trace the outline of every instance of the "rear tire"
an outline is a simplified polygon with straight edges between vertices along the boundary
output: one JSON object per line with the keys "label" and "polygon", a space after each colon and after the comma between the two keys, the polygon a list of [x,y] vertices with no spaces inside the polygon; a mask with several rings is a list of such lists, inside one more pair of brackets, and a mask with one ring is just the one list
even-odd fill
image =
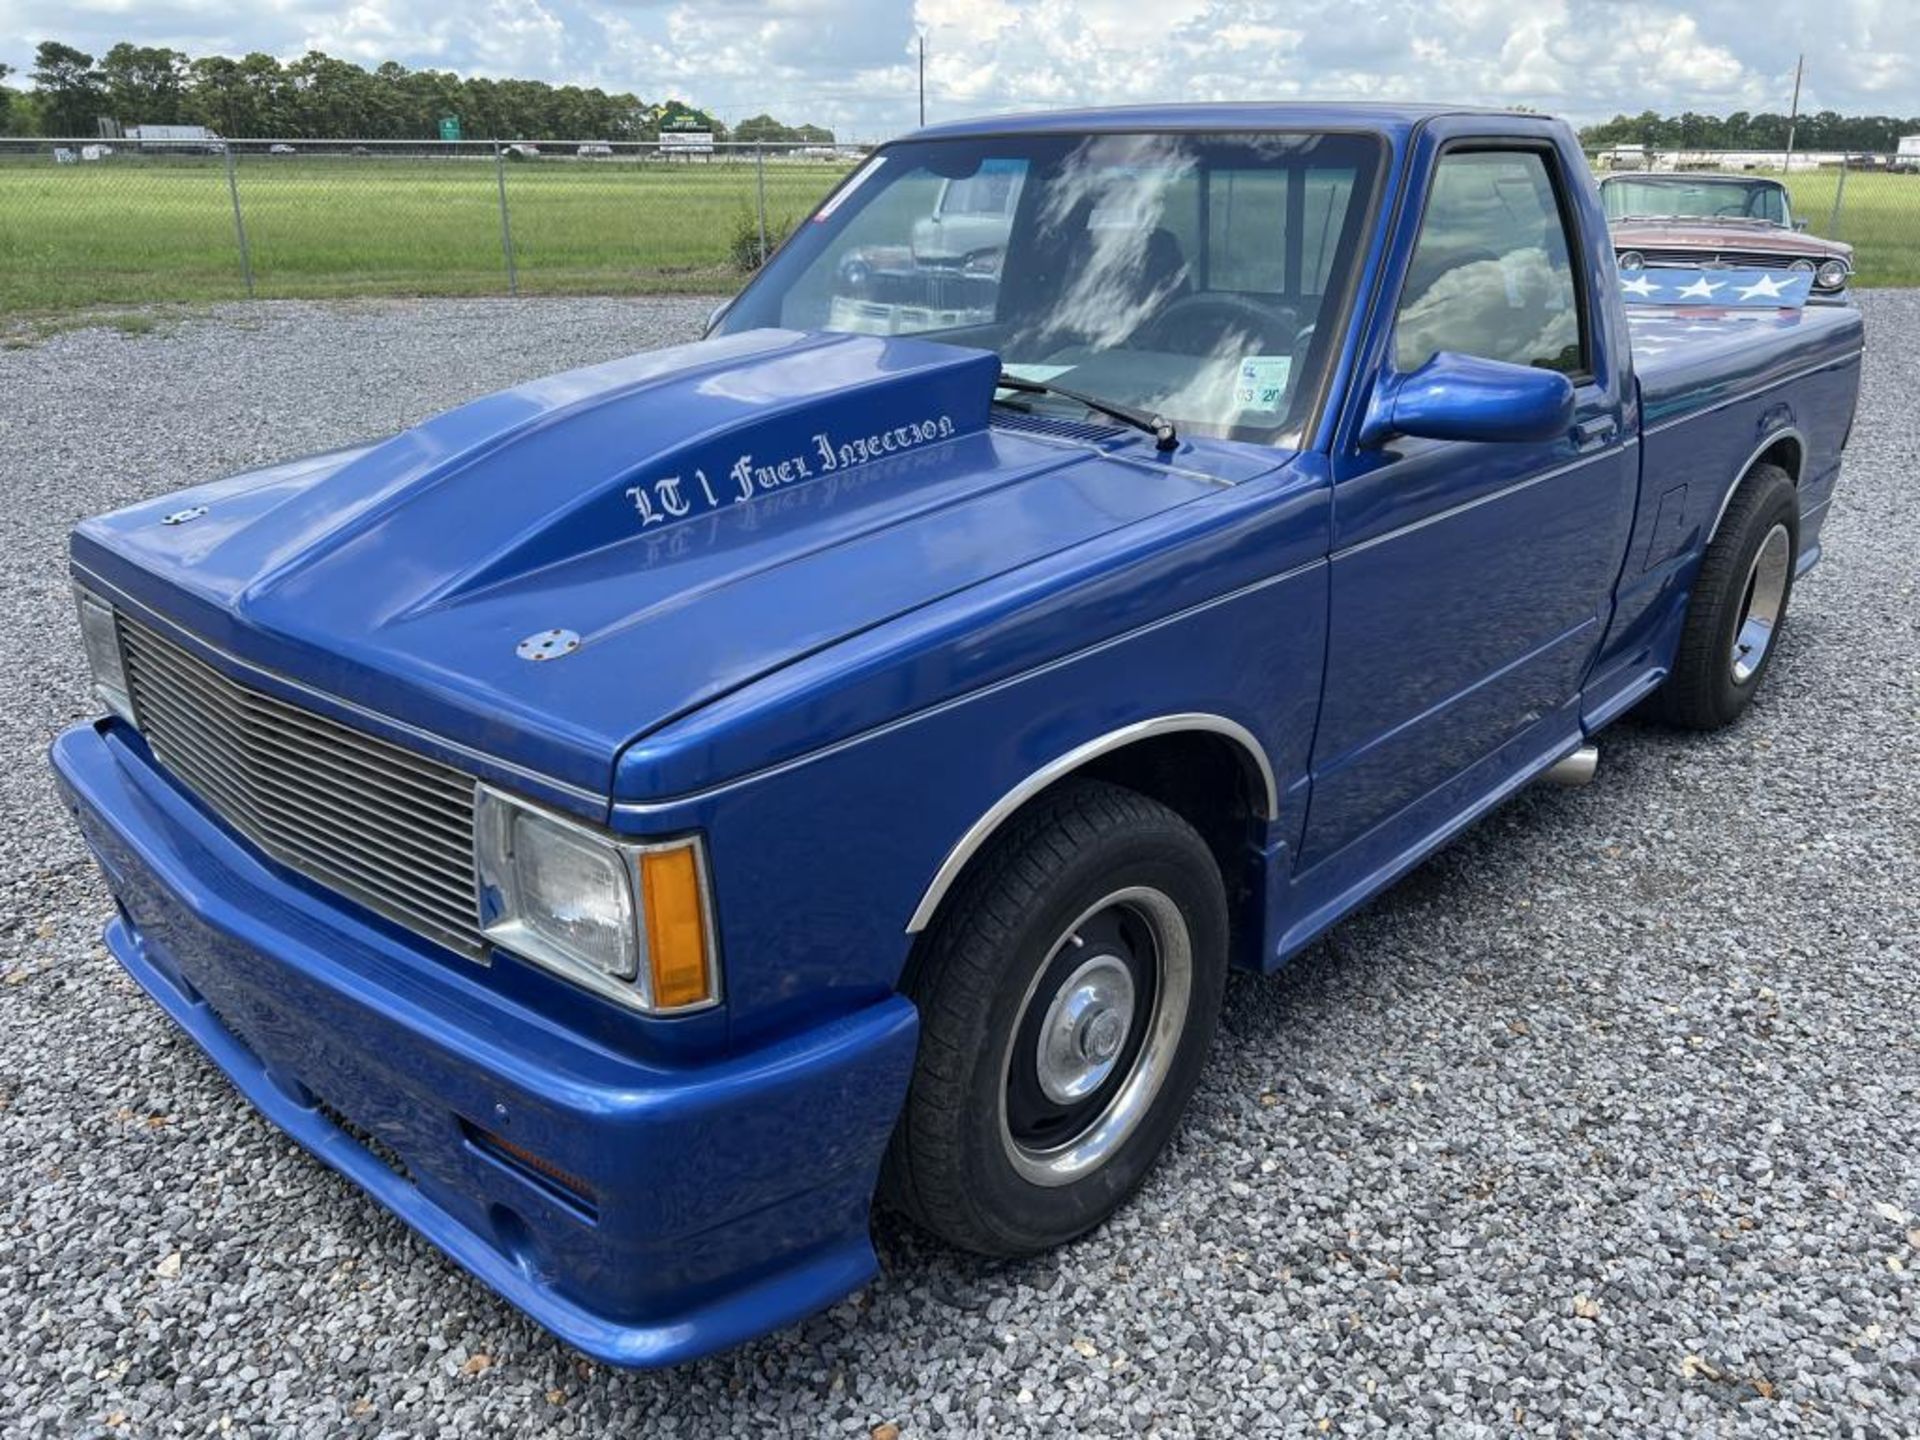
{"label": "rear tire", "polygon": [[1786,617],[1799,553],[1798,493],[1788,472],[1772,464],[1755,465],[1730,501],[1696,578],[1672,671],[1647,707],[1654,717],[1681,728],[1711,730],[1730,724],[1746,711],[1772,662]]}
{"label": "rear tire", "polygon": [[1031,1254],[1069,1241],[1105,1220],[1143,1181],[1173,1133],[1205,1062],[1224,989],[1228,928],[1225,892],[1214,856],[1192,826],[1165,806],[1117,785],[1082,780],[1065,785],[1016,820],[968,874],[923,939],[906,987],[921,1009],[921,1039],[908,1101],[888,1151],[882,1197],[936,1236],[960,1248],[1003,1257]]}

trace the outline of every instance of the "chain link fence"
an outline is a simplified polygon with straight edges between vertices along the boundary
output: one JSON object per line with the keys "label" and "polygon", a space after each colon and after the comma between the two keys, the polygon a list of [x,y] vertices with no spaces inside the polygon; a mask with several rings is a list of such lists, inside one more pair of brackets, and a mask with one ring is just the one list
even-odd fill
{"label": "chain link fence", "polygon": [[1856,157],[1845,164],[1795,171],[1785,177],[1796,215],[1809,223],[1812,233],[1853,245],[1857,283],[1870,286],[1920,286],[1920,156]]}
{"label": "chain link fence", "polygon": [[[864,155],[859,147],[702,142],[684,138],[662,142],[184,141],[0,139],[0,314],[159,301],[390,295],[730,292]],[[1920,156],[1852,157],[1846,163],[1794,169],[1785,176],[1796,209],[1813,231],[1854,245],[1857,284],[1920,285]]]}
{"label": "chain link fence", "polygon": [[402,142],[0,140],[0,313],[159,301],[388,295],[730,292],[862,157],[858,149],[767,144]]}

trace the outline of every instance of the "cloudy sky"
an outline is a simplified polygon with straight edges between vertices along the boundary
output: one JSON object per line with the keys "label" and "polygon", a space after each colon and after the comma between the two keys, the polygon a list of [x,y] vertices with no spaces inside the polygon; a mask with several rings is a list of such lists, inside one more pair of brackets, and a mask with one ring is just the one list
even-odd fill
{"label": "cloudy sky", "polygon": [[844,135],[879,138],[914,124],[914,37],[927,35],[930,120],[1008,109],[1166,99],[1403,97],[1536,106],[1585,121],[1627,110],[1785,110],[1796,52],[1808,54],[1804,109],[1920,114],[1920,0],[1322,0],[531,0],[0,0],[0,60],[27,70],[37,41],[56,37],[98,54],[117,39],[168,44],[195,54],[267,51],[289,59],[313,47],[353,60],[592,84],[656,99],[678,94],[732,121],[760,111],[837,126]]}

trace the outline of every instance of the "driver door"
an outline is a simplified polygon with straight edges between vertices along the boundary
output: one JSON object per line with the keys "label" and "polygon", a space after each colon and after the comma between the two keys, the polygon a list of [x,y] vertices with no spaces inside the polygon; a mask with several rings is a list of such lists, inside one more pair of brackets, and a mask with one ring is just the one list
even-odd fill
{"label": "driver door", "polygon": [[[1582,233],[1598,233],[1598,202],[1576,198],[1563,158],[1546,134],[1537,143],[1449,141],[1437,125],[1425,138],[1431,189],[1403,224],[1417,225],[1402,272],[1391,325],[1367,362],[1376,376],[1410,373],[1439,350],[1558,369],[1575,382],[1577,413],[1571,429],[1545,441],[1467,442],[1392,437],[1365,449],[1349,434],[1336,454],[1328,668],[1313,763],[1313,787],[1298,874],[1345,857],[1329,880],[1336,892],[1394,866],[1542,756],[1578,741],[1578,693],[1607,623],[1636,500],[1636,455],[1622,437],[1627,380],[1623,338],[1591,303],[1604,284],[1599,257],[1583,254]],[[1582,202],[1594,210],[1586,232],[1579,223]]]}

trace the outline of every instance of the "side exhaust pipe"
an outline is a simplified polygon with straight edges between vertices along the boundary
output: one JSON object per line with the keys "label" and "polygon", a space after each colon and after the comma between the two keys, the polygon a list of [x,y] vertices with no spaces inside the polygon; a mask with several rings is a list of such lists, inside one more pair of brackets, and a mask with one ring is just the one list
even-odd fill
{"label": "side exhaust pipe", "polygon": [[1549,783],[1569,788],[1583,786],[1594,778],[1598,761],[1598,748],[1592,744],[1583,744],[1549,768],[1542,778]]}

